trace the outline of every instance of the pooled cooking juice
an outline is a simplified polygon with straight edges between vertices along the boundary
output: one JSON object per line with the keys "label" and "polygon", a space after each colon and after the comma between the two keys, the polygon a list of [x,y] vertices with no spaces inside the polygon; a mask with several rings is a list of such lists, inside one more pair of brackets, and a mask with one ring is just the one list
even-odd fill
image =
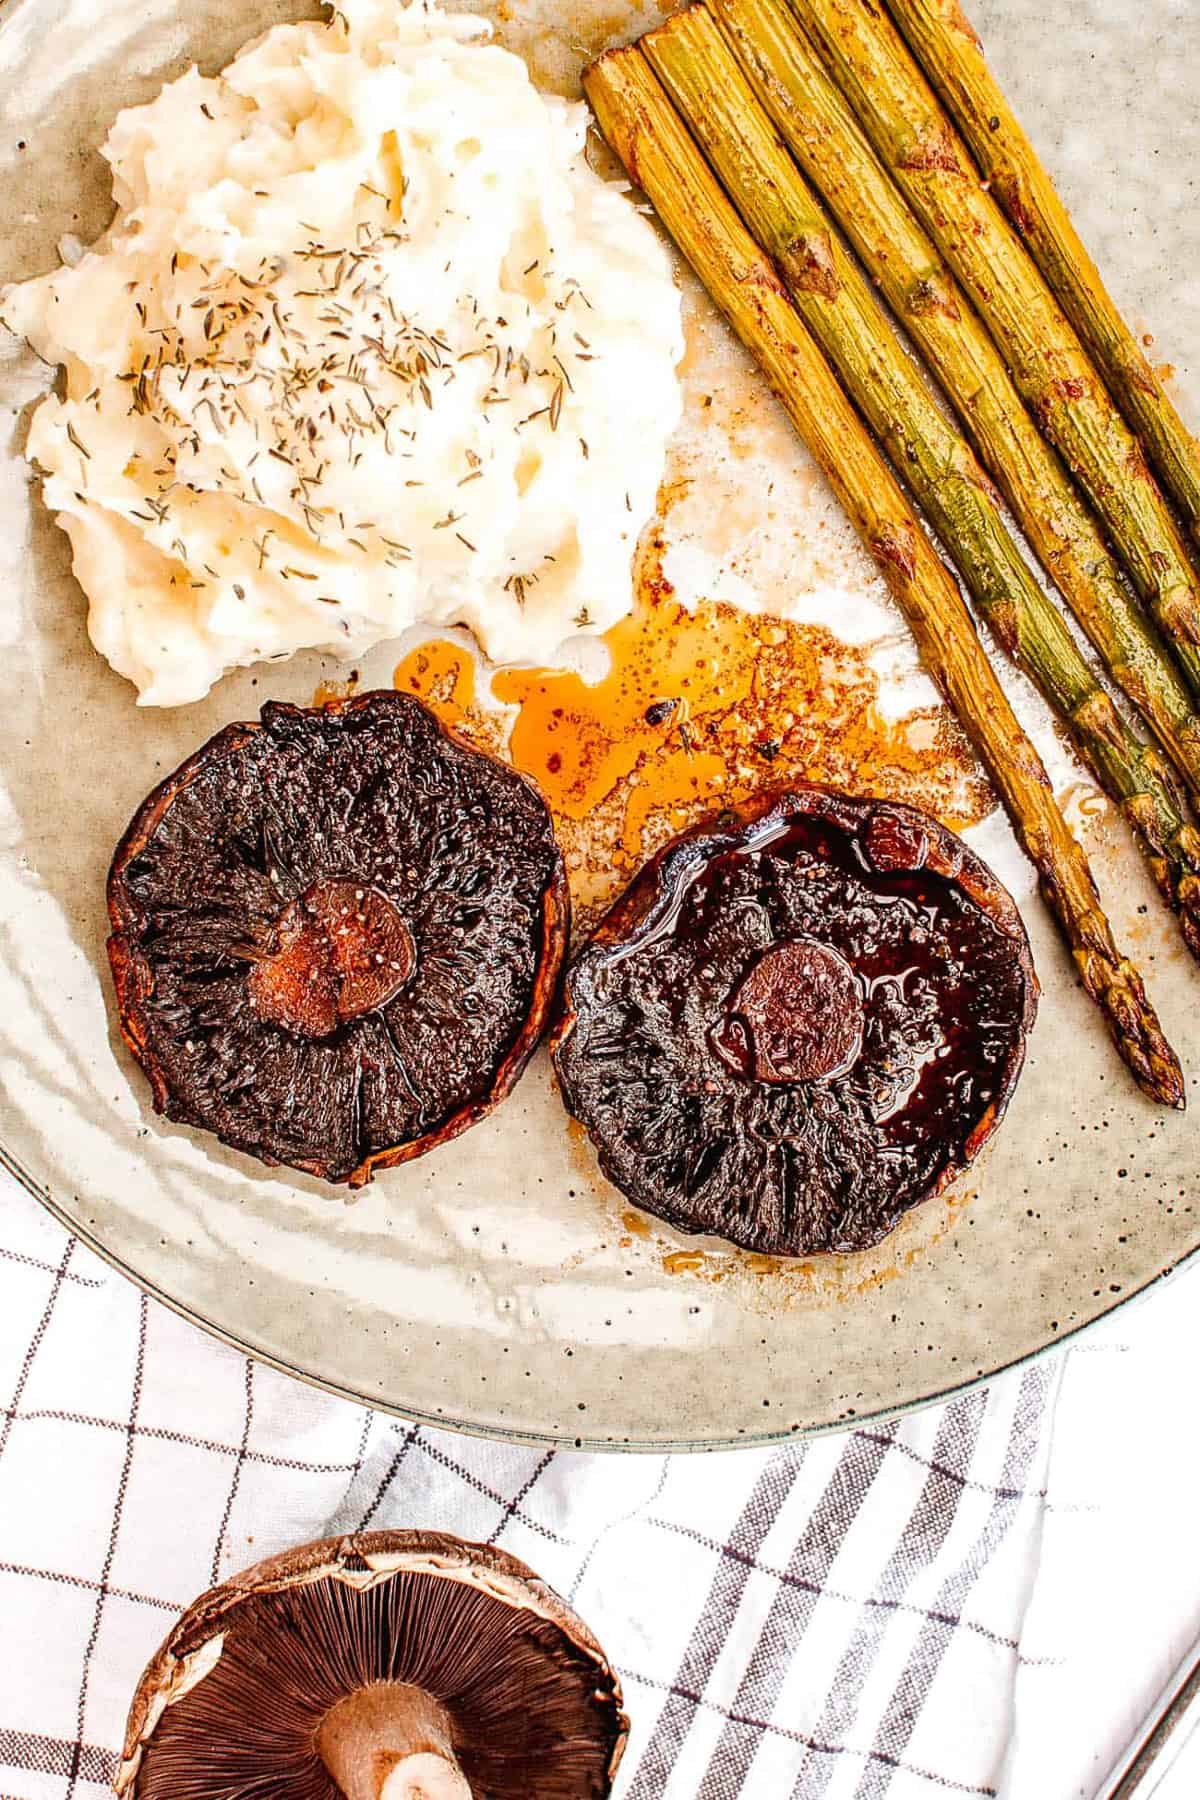
{"label": "pooled cooking juice", "polygon": [[535,780],[549,803],[568,866],[578,927],[586,932],[645,858],[672,836],[722,804],[738,804],[763,787],[800,777],[921,806],[959,830],[990,812],[991,798],[959,727],[940,706],[923,706],[899,719],[888,718],[879,706],[879,678],[863,648],[842,643],[825,627],[743,612],[729,604],[702,602],[689,611],[661,574],[660,545],[652,543],[643,563],[636,609],[602,636],[610,669],[595,683],[570,670],[509,668],[491,675],[490,696],[513,710],[510,726],[476,691],[488,682],[465,645],[438,639],[411,651],[395,670],[396,687],[423,698],[445,722],[487,748],[502,748],[514,765]]}

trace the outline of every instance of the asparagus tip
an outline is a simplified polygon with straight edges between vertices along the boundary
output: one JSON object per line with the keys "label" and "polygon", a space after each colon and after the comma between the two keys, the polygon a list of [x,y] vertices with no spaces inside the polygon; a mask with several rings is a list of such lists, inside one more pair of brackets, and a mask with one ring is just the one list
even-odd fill
{"label": "asparagus tip", "polygon": [[1185,878],[1180,884],[1177,894],[1178,917],[1182,936],[1193,957],[1200,961],[1200,882],[1194,876]]}
{"label": "asparagus tip", "polygon": [[1140,976],[1131,963],[1122,958],[1119,974],[1126,1004],[1112,1013],[1113,1025],[1119,1048],[1139,1085],[1153,1100],[1174,1110],[1186,1110],[1186,1085],[1178,1058],[1163,1033],[1156,1014],[1148,999]]}

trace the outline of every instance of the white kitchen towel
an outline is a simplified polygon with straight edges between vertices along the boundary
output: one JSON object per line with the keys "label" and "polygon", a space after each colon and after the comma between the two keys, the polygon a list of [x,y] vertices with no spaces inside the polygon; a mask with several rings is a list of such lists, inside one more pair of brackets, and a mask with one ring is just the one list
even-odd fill
{"label": "white kitchen towel", "polygon": [[[1200,1276],[1200,1270],[1181,1275],[1083,1337],[1067,1359],[1050,1451],[1040,1574],[1026,1620],[1015,1700],[1017,1722],[1002,1790],[1005,1800],[1092,1800],[1178,1666],[1195,1651],[1200,1632],[1200,1435],[1196,1427],[1200,1361]],[[1200,1768],[1192,1762],[1190,1779],[1181,1771],[1163,1793],[1200,1795]]]}
{"label": "white kitchen towel", "polygon": [[[232,1352],[145,1298],[57,1228],[26,1195],[0,1176],[0,1800],[94,1800],[112,1778],[132,1686],[177,1613],[203,1588],[260,1557],[309,1538],[363,1527],[428,1526],[499,1544],[530,1563],[580,1610],[620,1670],[633,1731],[617,1789],[625,1800],[909,1800],[997,1793],[1012,1721],[1023,1626],[1042,1539],[1051,1413],[1060,1364],[1046,1360],[949,1404],[903,1421],[784,1447],[704,1456],[600,1456],[496,1444],[409,1425],[322,1395]],[[1035,1786],[1019,1800],[1058,1800],[1058,1789]]]}

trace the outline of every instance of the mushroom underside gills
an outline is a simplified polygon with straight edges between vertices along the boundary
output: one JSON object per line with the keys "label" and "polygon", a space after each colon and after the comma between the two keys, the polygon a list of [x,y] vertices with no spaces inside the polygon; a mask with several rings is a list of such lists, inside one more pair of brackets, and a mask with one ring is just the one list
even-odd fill
{"label": "mushroom underside gills", "polygon": [[[194,1603],[145,1677],[132,1715],[120,1792],[141,1800],[404,1800],[604,1800],[627,1731],[617,1681],[583,1623],[523,1565],[493,1549],[426,1534],[366,1534],[300,1550],[266,1564]],[[221,1648],[200,1679],[172,1699],[172,1671],[218,1637]],[[384,1571],[366,1561],[399,1549],[423,1561]]]}

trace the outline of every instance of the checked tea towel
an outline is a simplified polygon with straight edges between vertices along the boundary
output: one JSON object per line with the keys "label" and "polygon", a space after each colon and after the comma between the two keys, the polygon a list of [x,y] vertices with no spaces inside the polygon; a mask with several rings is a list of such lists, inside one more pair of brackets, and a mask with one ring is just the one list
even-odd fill
{"label": "checked tea towel", "polygon": [[[1048,1360],[909,1420],[781,1448],[706,1456],[603,1457],[494,1444],[408,1425],[321,1395],[221,1346],[141,1295],[58,1229],[11,1181],[0,1181],[0,1800],[96,1800],[113,1776],[127,1702],[142,1664],[194,1594],[248,1562],[310,1537],[363,1527],[429,1526],[500,1544],[531,1563],[581,1610],[620,1669],[633,1731],[617,1789],[624,1800],[891,1800],[1004,1793],[1016,1699],[1026,1678],[1052,1672],[1064,1659],[1048,1654],[1027,1668],[1020,1647],[1046,1521],[1050,1426],[1061,1364]],[[1018,1800],[1064,1800],[1084,1787],[1036,1784]]]}

